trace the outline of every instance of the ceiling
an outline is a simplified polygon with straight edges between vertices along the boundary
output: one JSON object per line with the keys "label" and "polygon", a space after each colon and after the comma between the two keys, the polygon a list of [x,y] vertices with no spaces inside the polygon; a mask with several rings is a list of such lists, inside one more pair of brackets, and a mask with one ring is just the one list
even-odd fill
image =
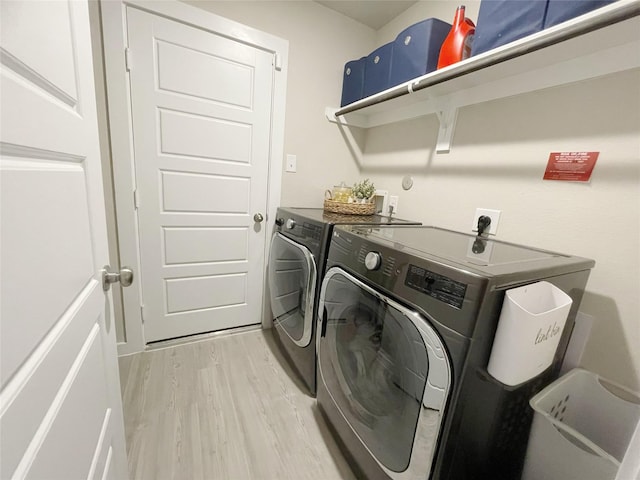
{"label": "ceiling", "polygon": [[416,0],[316,0],[314,1],[370,27],[377,30],[411,6],[418,2]]}

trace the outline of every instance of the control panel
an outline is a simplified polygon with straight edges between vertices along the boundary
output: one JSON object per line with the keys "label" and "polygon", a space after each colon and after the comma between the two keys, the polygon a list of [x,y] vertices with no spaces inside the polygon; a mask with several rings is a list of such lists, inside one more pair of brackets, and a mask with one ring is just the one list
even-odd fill
{"label": "control panel", "polygon": [[276,228],[276,232],[306,247],[316,257],[320,255],[320,252],[324,229],[324,225],[320,224],[316,222],[308,221],[303,217],[290,215],[286,212],[279,211],[275,221]]}
{"label": "control panel", "polygon": [[414,265],[410,264],[407,273],[405,280],[405,285],[413,289],[428,295],[436,299],[459,309],[462,308],[463,302],[467,287],[467,285],[453,280],[447,277]]}

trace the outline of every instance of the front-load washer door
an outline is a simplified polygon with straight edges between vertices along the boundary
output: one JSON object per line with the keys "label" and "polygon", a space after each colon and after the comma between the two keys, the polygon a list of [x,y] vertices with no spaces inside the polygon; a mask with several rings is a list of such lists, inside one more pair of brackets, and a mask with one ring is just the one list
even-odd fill
{"label": "front-load washer door", "polygon": [[268,272],[271,306],[275,326],[282,329],[297,346],[306,347],[310,342],[312,334],[314,297],[315,297],[317,271],[315,261],[310,251],[302,245],[287,238],[280,233],[276,233],[273,237],[270,252]]}
{"label": "front-load washer door", "polygon": [[323,282],[318,310],[321,314],[321,334],[318,338],[318,361],[320,378],[343,417],[381,467],[393,478],[427,478],[435,451],[451,381],[450,366],[444,346],[439,336],[423,317],[376,291],[340,268],[334,267],[327,272]]}

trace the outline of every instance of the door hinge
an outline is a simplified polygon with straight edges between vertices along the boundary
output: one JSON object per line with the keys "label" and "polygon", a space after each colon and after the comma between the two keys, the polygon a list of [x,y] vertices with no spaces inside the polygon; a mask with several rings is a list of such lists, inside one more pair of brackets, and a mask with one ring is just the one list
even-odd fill
{"label": "door hinge", "polygon": [[135,210],[139,209],[140,204],[140,200],[137,188],[133,193],[134,205]]}
{"label": "door hinge", "polygon": [[276,70],[280,71],[282,68],[282,58],[280,54],[276,52],[274,55],[273,63],[275,67]]}
{"label": "door hinge", "polygon": [[142,323],[144,324],[145,320],[145,309],[144,305],[140,305],[140,310]]}
{"label": "door hinge", "polygon": [[132,53],[130,48],[126,46],[125,51],[125,61],[126,71],[130,71],[132,67]]}

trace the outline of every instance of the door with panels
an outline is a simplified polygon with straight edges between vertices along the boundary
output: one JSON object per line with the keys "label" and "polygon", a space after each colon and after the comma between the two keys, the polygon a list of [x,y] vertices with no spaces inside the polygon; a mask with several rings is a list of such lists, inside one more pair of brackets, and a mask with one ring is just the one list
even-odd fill
{"label": "door with panels", "polygon": [[1,226],[0,331],[0,478],[67,479],[127,479],[127,468],[114,330],[109,298],[102,288],[101,270],[108,260],[107,243],[87,3],[79,1],[33,2],[1,1],[1,37],[0,222]]}
{"label": "door with panels", "polygon": [[261,222],[266,214],[274,55],[228,38],[133,8],[127,10],[137,207],[139,232],[144,329],[145,341],[149,342],[247,325],[261,323],[264,268],[265,227]]}

